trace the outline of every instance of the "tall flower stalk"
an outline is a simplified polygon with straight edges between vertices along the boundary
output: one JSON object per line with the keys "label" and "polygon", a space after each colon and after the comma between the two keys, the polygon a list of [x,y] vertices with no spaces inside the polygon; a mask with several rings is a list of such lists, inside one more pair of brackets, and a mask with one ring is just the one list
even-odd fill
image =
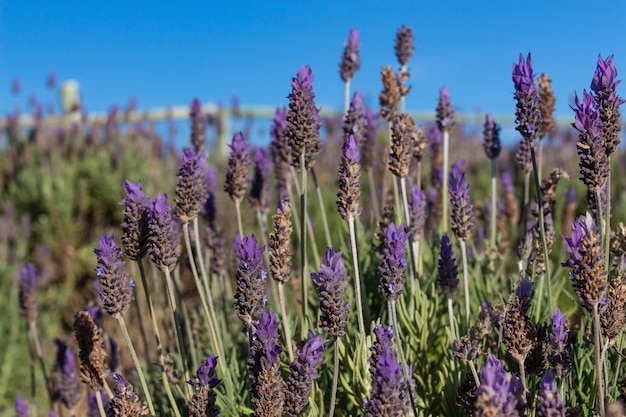
{"label": "tall flower stalk", "polygon": [[[449,183],[449,195],[451,207],[450,214],[450,222],[452,231],[460,243],[462,252],[463,280],[465,304],[466,324],[469,329],[470,315],[470,306],[469,283],[467,259],[467,242],[471,236],[474,227],[473,220],[473,207],[470,201],[469,192],[469,186],[465,179],[465,175],[462,171],[453,169],[450,174]],[[496,210],[493,206],[492,212]]]}
{"label": "tall flower stalk", "polygon": [[342,218],[347,222],[349,227],[350,243],[352,257],[354,270],[354,284],[356,299],[356,307],[360,337],[364,340],[365,334],[365,329],[363,313],[363,306],[362,293],[364,287],[360,279],[358,251],[356,241],[356,220],[360,215],[362,210],[359,204],[360,194],[361,194],[359,154],[357,142],[354,136],[351,135],[346,138],[342,147],[342,156],[338,174],[339,180],[339,185],[337,195],[337,204],[338,210]]}
{"label": "tall flower stalk", "polygon": [[605,262],[600,235],[597,230],[597,226],[589,213],[579,218],[572,224],[572,236],[565,239],[567,251],[570,257],[563,265],[571,268],[569,276],[578,297],[580,305],[586,310],[593,314],[595,343],[595,361],[598,395],[598,404],[601,416],[605,416],[603,366],[601,357],[602,345],[602,329],[600,321],[599,306],[604,297],[607,284],[607,273],[605,269]]}
{"label": "tall flower stalk", "polygon": [[240,238],[243,236],[243,229],[241,217],[241,203],[246,192],[249,179],[248,174],[248,168],[251,162],[247,153],[249,146],[246,142],[242,132],[238,132],[234,134],[230,147],[231,149],[228,160],[228,169],[224,189],[235,204],[237,218],[238,230]]}
{"label": "tall flower stalk", "polygon": [[278,204],[277,210],[273,217],[274,222],[273,229],[269,238],[269,266],[272,278],[278,283],[278,292],[280,308],[283,324],[284,334],[290,362],[293,362],[293,350],[291,338],[291,333],[287,317],[284,285],[292,278],[292,258],[291,235],[293,231],[291,220],[292,204],[287,200],[280,200]]}
{"label": "tall flower stalk", "polygon": [[114,235],[101,235],[98,247],[94,251],[97,257],[97,264],[96,273],[98,278],[97,287],[104,310],[116,319],[123,334],[134,364],[139,376],[143,391],[146,398],[151,415],[156,415],[152,400],[143,371],[125,323],[124,316],[128,309],[133,298],[132,291],[135,282],[126,272],[124,263],[121,258],[123,251],[114,243]]}
{"label": "tall flower stalk", "polygon": [[450,99],[448,87],[444,86],[440,90],[438,104],[436,109],[437,125],[443,136],[443,173],[442,196],[442,230],[445,234],[448,229],[448,202],[446,197],[448,194],[449,150],[450,134],[456,123],[454,117],[454,110]]}
{"label": "tall flower stalk", "polygon": [[144,194],[141,181],[134,183],[126,180],[124,185],[126,197],[118,203],[125,207],[124,214],[124,220],[121,226],[122,230],[122,246],[126,256],[137,263],[141,278],[145,296],[147,301],[151,322],[156,344],[163,386],[175,416],[180,417],[180,412],[171,390],[165,368],[165,361],[158,322],[142,260],[148,248],[148,220],[150,204],[150,198]]}
{"label": "tall flower stalk", "polygon": [[[531,61],[531,54],[529,53],[525,61],[521,53],[518,64],[513,63],[512,78],[515,89],[514,96],[517,102],[516,107],[516,129],[529,144],[534,175],[539,211],[540,231],[544,254],[546,261],[546,272],[541,279],[548,279],[548,297],[549,309],[553,308],[552,289],[550,274],[550,264],[545,231],[544,208],[539,175],[535,154],[534,141],[541,134],[542,117],[539,94],[534,81],[534,76]],[[538,308],[541,312],[541,304]],[[542,296],[538,301],[541,303]]]}
{"label": "tall flower stalk", "polygon": [[322,329],[326,330],[329,335],[333,337],[334,351],[334,356],[333,376],[331,392],[331,400],[328,413],[330,417],[334,416],[339,368],[339,349],[338,338],[345,335],[345,328],[348,323],[348,312],[349,306],[344,299],[344,294],[348,285],[349,278],[343,261],[341,252],[334,252],[332,248],[327,248],[324,257],[324,264],[320,265],[320,271],[317,273],[311,273],[311,279],[315,283],[317,292],[320,298],[319,306],[321,313],[319,325]]}
{"label": "tall flower stalk", "polygon": [[348,38],[345,42],[345,47],[342,54],[342,58],[339,67],[339,71],[341,78],[344,82],[344,113],[345,115],[348,111],[351,81],[357,71],[360,67],[359,38],[358,29],[352,28],[349,32]]}
{"label": "tall flower stalk", "polygon": [[308,281],[305,277],[308,266],[306,247],[307,235],[306,231],[307,219],[307,174],[310,168],[315,164],[319,151],[320,144],[319,133],[321,122],[318,115],[319,111],[314,102],[315,95],[312,88],[313,80],[313,74],[311,68],[303,65],[291,82],[292,90],[289,96],[289,106],[287,114],[287,135],[292,154],[291,165],[301,172],[301,194],[300,198],[301,214],[300,226],[302,234],[300,242],[302,302],[302,331],[306,332],[308,328]]}
{"label": "tall flower stalk", "polygon": [[490,244],[491,248],[496,248],[496,219],[498,210],[496,210],[497,205],[496,200],[497,177],[496,166],[496,159],[500,153],[501,147],[499,134],[500,128],[495,122],[491,113],[486,115],[483,133],[483,142],[486,155],[490,161],[491,165],[491,204],[490,229]]}

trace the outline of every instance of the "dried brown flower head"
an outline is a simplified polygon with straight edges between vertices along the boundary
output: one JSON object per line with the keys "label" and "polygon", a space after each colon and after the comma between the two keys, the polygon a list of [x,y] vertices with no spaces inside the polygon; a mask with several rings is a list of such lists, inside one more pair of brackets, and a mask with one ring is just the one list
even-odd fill
{"label": "dried brown flower head", "polygon": [[273,215],[274,225],[273,230],[270,234],[269,239],[269,268],[273,279],[279,282],[285,283],[292,277],[292,255],[291,236],[293,229],[291,221],[291,215],[293,206],[287,199],[279,202],[277,212]]}
{"label": "dried brown flower head", "polygon": [[381,116],[390,122],[397,113],[401,97],[401,93],[398,79],[391,67],[385,67],[381,70],[383,89],[379,96],[380,110]]}
{"label": "dried brown flower head", "polygon": [[87,383],[93,392],[97,392],[103,388],[105,378],[109,374],[108,361],[108,354],[105,345],[102,330],[95,323],[88,311],[82,310],[75,313],[73,328],[79,349],[80,371],[80,376],[83,382]]}
{"label": "dried brown flower head", "polygon": [[539,137],[544,137],[555,128],[555,124],[552,113],[554,113],[556,100],[552,88],[552,81],[546,73],[542,73],[540,77],[536,80],[539,86],[539,108],[542,116],[541,123],[539,127]]}

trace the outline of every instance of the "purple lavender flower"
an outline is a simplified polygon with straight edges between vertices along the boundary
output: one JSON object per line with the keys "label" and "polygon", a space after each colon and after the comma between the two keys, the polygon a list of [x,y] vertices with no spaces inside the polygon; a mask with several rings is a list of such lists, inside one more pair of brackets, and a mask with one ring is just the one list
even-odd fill
{"label": "purple lavender flower", "polygon": [[447,234],[443,234],[441,241],[440,256],[438,264],[439,284],[448,297],[451,297],[452,293],[454,293],[459,283],[458,277],[458,269],[454,253],[451,242]]}
{"label": "purple lavender flower", "polygon": [[222,381],[215,377],[215,370],[217,363],[217,357],[211,355],[202,363],[198,367],[195,380],[190,380],[186,382],[193,387],[194,392],[191,398],[190,417],[217,417],[220,411],[216,405],[216,395],[214,388]]}
{"label": "purple lavender flower", "polygon": [[344,296],[348,283],[348,278],[346,269],[343,261],[341,252],[334,252],[332,248],[327,247],[324,257],[324,262],[320,267],[320,273],[311,272],[311,278],[316,286],[316,290],[320,298],[320,304],[321,315],[319,321],[319,327],[327,331],[330,336],[337,337],[342,337],[345,333],[345,328],[348,323],[348,313],[349,305],[344,301]]}
{"label": "purple lavender flower", "polygon": [[619,107],[626,101],[616,94],[616,87],[621,81],[614,81],[617,76],[617,71],[614,64],[614,57],[612,55],[603,60],[599,54],[596,68],[591,85],[591,89],[595,94],[595,100],[598,105],[600,118],[603,124],[602,129],[602,133],[606,154],[610,155],[619,147],[620,141],[619,135],[621,128]]}
{"label": "purple lavender flower", "polygon": [[148,243],[147,219],[150,202],[150,198],[143,193],[142,186],[142,182],[133,183],[127,180],[124,184],[126,195],[125,199],[121,200],[119,204],[125,207],[124,218],[122,225],[122,237],[121,239],[124,252],[129,259],[134,260],[141,259],[145,253]]}
{"label": "purple lavender flower", "polygon": [[385,297],[387,301],[394,301],[398,299],[402,293],[404,284],[406,280],[404,272],[407,262],[405,258],[405,247],[408,235],[404,230],[404,226],[400,224],[397,229],[392,221],[385,231],[385,242],[383,247],[381,260],[378,266],[379,283],[378,287]]}
{"label": "purple lavender flower", "polygon": [[580,159],[579,164],[581,176],[581,181],[587,186],[589,190],[595,193],[599,192],[605,184],[609,174],[610,167],[604,141],[602,135],[602,131],[604,124],[600,119],[600,114],[598,106],[593,96],[584,90],[582,103],[576,94],[575,97],[575,121],[572,125],[579,133],[579,140],[577,144],[577,151]]}
{"label": "purple lavender flower", "polygon": [[359,34],[355,28],[350,29],[348,38],[345,42],[345,47],[342,54],[342,59],[339,65],[339,71],[341,78],[344,82],[350,82],[356,72],[360,67],[359,40]]}
{"label": "purple lavender flower", "polygon": [[516,107],[516,128],[524,138],[530,142],[537,138],[540,132],[542,119],[540,108],[539,92],[534,82],[533,70],[531,64],[531,55],[529,52],[525,62],[522,54],[520,53],[518,64],[513,63],[512,78],[515,89],[514,96],[517,102]]}
{"label": "purple lavender flower", "polygon": [[420,241],[424,235],[424,227],[426,219],[425,207],[426,205],[426,198],[425,194],[421,188],[416,185],[412,187],[409,204],[409,210],[411,225],[411,233],[413,241]]}
{"label": "purple lavender flower", "polygon": [[21,395],[17,395],[15,403],[15,407],[16,417],[28,417],[29,415],[29,410],[27,405],[23,400],[22,396]]}
{"label": "purple lavender flower", "polygon": [[370,348],[371,356],[367,360],[369,363],[369,370],[372,375],[376,372],[376,369],[378,365],[378,358],[384,350],[393,348],[393,328],[390,326],[384,327],[381,325],[376,325],[373,331],[375,336],[375,340]]}
{"label": "purple lavender flower", "polygon": [[258,325],[252,334],[250,344],[250,358],[248,363],[251,385],[252,402],[257,416],[279,417],[283,415],[283,411],[285,395],[280,369],[280,356],[282,349],[278,343],[278,328],[279,324],[271,307],[268,314],[264,312],[259,315]]}
{"label": "purple lavender flower", "polygon": [[405,113],[399,113],[392,118],[393,122],[391,126],[391,143],[388,161],[388,165],[391,172],[396,176],[401,178],[407,176],[409,171],[412,155],[413,145],[417,140],[416,122],[411,116]]}
{"label": "purple lavender flower", "polygon": [[234,134],[231,145],[231,151],[228,160],[228,169],[224,189],[228,194],[232,201],[236,202],[240,202],[245,194],[247,188],[247,184],[249,180],[248,173],[248,168],[251,162],[247,153],[249,146],[245,141],[244,135],[241,131]]}
{"label": "purple lavender flower", "polygon": [[558,377],[562,378],[571,372],[572,366],[572,362],[569,350],[568,334],[565,326],[566,324],[566,316],[562,315],[559,309],[556,308],[552,317],[551,323],[550,342],[549,348],[550,356],[549,360],[550,366],[555,372]]}
{"label": "purple lavender flower", "polygon": [[365,128],[365,116],[363,104],[363,97],[360,92],[356,91],[353,95],[348,111],[343,118],[343,137],[345,138],[352,135],[356,138],[358,144],[362,144],[364,140]]}
{"label": "purple lavender flower", "polygon": [[454,111],[449,94],[449,89],[444,85],[440,90],[438,104],[436,110],[437,121],[437,125],[440,131],[441,132],[448,131],[449,133],[455,124]]}
{"label": "purple lavender flower", "polygon": [[567,252],[570,257],[563,265],[571,268],[569,276],[582,306],[590,312],[598,305],[604,296],[607,283],[607,276],[604,266],[605,260],[600,237],[596,230],[596,226],[590,214],[580,217],[572,223],[572,233],[570,238],[565,238]]}
{"label": "purple lavender flower", "polygon": [[372,165],[376,158],[374,151],[377,139],[378,123],[378,113],[369,108],[365,111],[364,122],[365,126],[362,138],[363,138],[363,142],[360,143],[361,149],[361,158],[360,162],[363,170],[368,170]]}
{"label": "purple lavender flower", "polygon": [[139,398],[133,389],[133,386],[120,374],[114,372],[112,378],[115,383],[114,390],[114,396],[110,402],[110,406],[107,412],[107,417],[125,417],[146,415],[149,411],[145,403],[141,402]]}
{"label": "purple lavender flower", "polygon": [[519,417],[524,415],[523,410],[525,409],[524,390],[520,380],[517,376],[511,376],[504,370],[501,362],[490,353],[487,362],[481,372],[481,383],[476,392],[476,399],[474,411],[474,415],[488,415],[509,416],[514,416]]}
{"label": "purple lavender flower", "polygon": [[156,198],[150,205],[150,210],[148,220],[148,228],[149,234],[148,239],[150,259],[162,271],[173,270],[180,254],[178,249],[179,231],[174,227],[174,223],[171,212],[171,208],[167,200],[167,195],[158,193]]}
{"label": "purple lavender flower", "polygon": [[115,244],[113,233],[110,236],[102,235],[99,240],[98,248],[94,249],[97,259],[96,273],[98,280],[96,285],[104,310],[113,315],[119,314],[124,315],[127,311],[133,298],[132,294],[133,280],[126,272],[124,263],[121,259],[122,253],[121,249]]}
{"label": "purple lavender flower", "polygon": [[515,192],[515,188],[513,182],[513,180],[509,171],[503,171],[501,177],[501,181],[504,192],[508,194],[514,194]]}
{"label": "purple lavender flower", "polygon": [[249,197],[249,201],[252,209],[255,213],[267,214],[271,197],[271,182],[269,176],[269,172],[271,168],[271,163],[269,159],[268,151],[264,148],[256,148],[254,160],[255,161],[254,174],[252,180],[251,189]]}
{"label": "purple lavender flower", "polygon": [[188,147],[183,150],[182,161],[179,166],[176,174],[178,178],[174,200],[176,204],[175,214],[182,224],[187,224],[196,218],[201,207],[208,197],[208,176],[207,157],[204,151],[197,152],[194,147]]}
{"label": "purple lavender flower", "polygon": [[197,153],[204,151],[206,141],[205,132],[206,127],[205,124],[205,120],[202,113],[201,103],[196,97],[192,102],[190,109],[191,128],[190,141],[194,149]]}
{"label": "purple lavender flower", "polygon": [[353,135],[347,136],[342,147],[342,155],[338,175],[337,207],[340,214],[344,220],[349,221],[357,218],[361,213],[362,209],[359,204],[361,190],[360,177],[361,175],[359,161],[359,151],[357,141]]}
{"label": "purple lavender flower", "polygon": [[[313,88],[313,74],[311,68],[307,66],[302,66],[291,83],[292,91],[288,97],[290,102],[287,114],[287,120],[288,126],[287,135],[292,154],[291,165],[298,170],[304,169],[308,170],[314,165],[320,148],[319,129],[321,126],[321,121],[319,117],[319,109],[315,106]],[[301,168],[301,163],[300,159],[303,152],[305,157],[305,166]]]}
{"label": "purple lavender flower", "polygon": [[538,413],[538,417],[565,417],[566,408],[562,399],[561,399],[556,387],[554,376],[551,370],[548,370],[542,379],[539,388]]}
{"label": "purple lavender flower", "polygon": [[532,154],[531,147],[534,146],[534,143],[523,137],[520,140],[519,145],[517,149],[515,154],[515,158],[518,163],[520,167],[525,173],[529,173],[532,169]]}
{"label": "purple lavender flower", "polygon": [[263,268],[262,257],[265,247],[257,248],[257,240],[254,234],[243,238],[239,244],[235,255],[239,262],[235,275],[237,286],[234,304],[237,315],[243,321],[246,331],[257,325],[265,303],[267,271]]}
{"label": "purple lavender flower", "polygon": [[109,362],[109,367],[112,372],[117,372],[122,369],[122,364],[121,355],[118,343],[116,341],[113,337],[108,337],[109,347],[109,351],[110,355]]}
{"label": "purple lavender flower", "polygon": [[402,370],[391,348],[386,348],[380,354],[377,359],[376,371],[372,375],[372,387],[370,398],[364,400],[365,410],[364,417],[385,416],[396,416],[398,417],[408,415],[409,411],[409,406],[406,382],[404,379]]}
{"label": "purple lavender flower", "polygon": [[37,273],[33,264],[28,263],[21,266],[19,271],[20,279],[20,285],[19,296],[22,313],[28,323],[32,323],[36,321],[38,316],[37,291]]}
{"label": "purple lavender flower", "polygon": [[67,344],[59,338],[55,338],[54,342],[57,346],[57,354],[53,372],[55,387],[58,392],[60,400],[68,409],[73,410],[80,400],[80,389],[76,371],[75,354],[73,350],[67,346]]}
{"label": "purple lavender flower", "polygon": [[101,417],[100,412],[98,406],[96,395],[99,395],[104,406],[106,406],[108,401],[105,391],[103,390],[97,392],[89,392],[88,396],[87,405],[86,417]]}
{"label": "purple lavender flower", "polygon": [[465,179],[465,175],[461,170],[457,169],[453,168],[450,172],[449,177],[449,194],[451,207],[450,214],[450,218],[451,228],[455,236],[460,240],[466,241],[470,238],[474,226],[473,221],[473,207],[470,201],[469,192],[469,186]]}
{"label": "purple lavender flower", "polygon": [[500,130],[500,126],[494,122],[493,116],[490,112],[486,115],[485,122],[483,132],[483,143],[486,154],[488,158],[492,160],[498,157],[500,153],[501,149],[500,139],[499,134]]}
{"label": "purple lavender flower", "polygon": [[395,54],[401,66],[406,66],[411,58],[414,52],[415,47],[413,46],[414,38],[413,33],[411,28],[406,26],[402,25],[398,30],[396,34],[395,43],[394,50],[395,48]]}
{"label": "purple lavender flower", "polygon": [[308,403],[308,398],[311,391],[313,381],[320,376],[316,368],[322,361],[322,356],[324,352],[324,344],[326,343],[321,334],[315,335],[310,329],[307,338],[302,347],[297,352],[297,357],[294,362],[290,365],[290,374],[285,385],[285,400],[283,414],[287,416],[294,417],[298,416],[304,409]]}
{"label": "purple lavender flower", "polygon": [[276,181],[276,185],[279,201],[288,197],[287,189],[290,179],[290,173],[289,166],[291,159],[291,153],[288,142],[287,135],[287,131],[286,108],[277,108],[270,129],[271,142],[269,150],[274,170],[274,174]]}

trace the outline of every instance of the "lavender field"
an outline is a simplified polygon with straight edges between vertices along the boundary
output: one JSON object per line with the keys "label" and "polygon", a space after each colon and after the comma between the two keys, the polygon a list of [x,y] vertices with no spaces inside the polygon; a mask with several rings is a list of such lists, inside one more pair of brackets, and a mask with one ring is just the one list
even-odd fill
{"label": "lavender field", "polygon": [[511,87],[500,94],[514,97],[516,142],[501,143],[499,121],[487,113],[482,126],[465,125],[455,116],[454,91],[440,88],[435,124],[414,119],[405,109],[405,97],[411,93],[412,29],[401,26],[392,45],[398,62],[381,64],[379,106],[366,109],[362,93],[350,87],[361,66],[358,31],[350,30],[340,57],[339,75],[344,83],[345,113],[321,118],[315,99],[315,69],[303,64],[284,84],[285,103],[279,103],[265,142],[253,145],[247,132],[233,133],[226,159],[215,147],[215,137],[222,128],[195,98],[189,106],[188,139],[180,151],[147,122],[131,122],[113,111],[103,124],[69,116],[50,119],[40,106],[33,106],[33,127],[21,127],[18,115],[9,115],[0,143],[0,415],[5,416],[346,416],[626,416],[625,330],[626,318],[626,205],[623,196],[626,156],[621,145],[619,79],[612,55],[600,56],[587,85],[568,86],[576,95],[567,127],[554,122],[555,99],[549,75],[533,67],[531,54],[511,50]]}

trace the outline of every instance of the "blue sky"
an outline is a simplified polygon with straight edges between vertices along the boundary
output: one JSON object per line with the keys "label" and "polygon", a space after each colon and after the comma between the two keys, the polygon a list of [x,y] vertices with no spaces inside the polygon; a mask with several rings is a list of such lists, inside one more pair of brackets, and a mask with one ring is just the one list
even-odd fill
{"label": "blue sky", "polygon": [[124,105],[132,95],[140,108],[187,104],[196,96],[204,102],[217,101],[228,104],[236,94],[244,105],[285,105],[291,79],[303,63],[311,66],[315,77],[314,88],[319,106],[342,108],[343,86],[338,74],[338,62],[350,27],[360,31],[362,65],[353,82],[353,88],[363,92],[367,105],[377,105],[380,88],[380,69],[386,65],[398,66],[392,49],[396,30],[403,24],[413,27],[416,50],[410,65],[412,90],[407,99],[407,110],[434,110],[440,86],[448,85],[454,106],[461,111],[513,114],[511,66],[521,52],[532,51],[535,73],[547,72],[551,76],[557,99],[557,115],[572,116],[569,107],[574,92],[589,87],[598,54],[613,54],[621,78],[626,72],[626,2],[620,1],[403,1],[202,1],[174,2],[110,0],[103,2],[0,0],[0,112],[7,113],[16,103],[10,92],[11,81],[18,76],[23,90],[19,98],[24,107],[31,92],[46,101],[45,78],[52,69],[59,79],[78,79],[87,111],[105,111],[113,104]]}

